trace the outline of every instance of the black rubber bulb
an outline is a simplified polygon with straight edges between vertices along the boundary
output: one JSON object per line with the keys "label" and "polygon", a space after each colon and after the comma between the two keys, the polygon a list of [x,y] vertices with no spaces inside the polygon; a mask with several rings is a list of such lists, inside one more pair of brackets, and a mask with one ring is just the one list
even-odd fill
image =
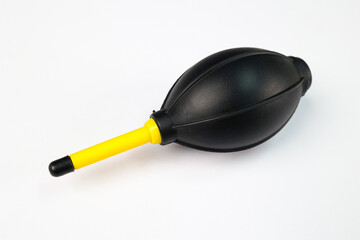
{"label": "black rubber bulb", "polygon": [[304,61],[295,57],[288,57],[278,53],[266,50],[253,48],[237,48],[219,52],[204,59],[190,68],[178,79],[169,92],[160,110],[151,115],[159,127],[162,139],[162,145],[174,142],[190,147],[203,150],[221,152],[237,151],[253,147],[265,141],[273,136],[286,124],[293,114],[301,98],[310,87],[312,79],[310,69]]}
{"label": "black rubber bulb", "polygon": [[204,59],[189,69],[178,79],[169,92],[160,110],[153,113],[143,127],[133,131],[80,151],[50,163],[49,170],[53,176],[60,176],[132,148],[139,146],[148,142],[165,145],[174,142],[187,146],[203,150],[223,152],[247,149],[265,141],[277,133],[287,122],[294,112],[301,98],[311,85],[311,73],[306,63],[298,58],[285,56],[278,53],[261,49],[249,48],[238,48],[223,51],[212,55]]}

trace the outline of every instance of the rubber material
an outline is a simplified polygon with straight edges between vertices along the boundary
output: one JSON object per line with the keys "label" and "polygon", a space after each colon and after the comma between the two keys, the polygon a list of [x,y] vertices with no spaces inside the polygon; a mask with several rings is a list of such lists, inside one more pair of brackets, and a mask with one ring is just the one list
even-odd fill
{"label": "rubber material", "polygon": [[161,140],[161,145],[165,145],[174,142],[176,139],[176,132],[174,128],[173,130],[173,126],[174,124],[171,118],[168,114],[166,114],[165,110],[159,110],[161,111],[154,112],[150,117],[155,120],[160,132],[162,141]]}
{"label": "rubber material", "polygon": [[[169,92],[160,110],[152,115],[159,127],[163,141],[163,145],[173,141],[193,148],[210,151],[223,152],[243,150],[257,145],[272,137],[286,124],[293,114],[301,98],[310,87],[312,79],[310,69],[304,61],[295,57],[287,57],[281,54],[263,49],[249,48],[237,48],[223,51],[212,55],[204,59],[189,69],[178,79]],[[168,123],[163,126],[162,122]]]}
{"label": "rubber material", "polygon": [[64,157],[54,161],[49,164],[49,170],[51,175],[55,177],[58,177],[74,171],[74,167],[72,162],[70,156],[66,156]]}

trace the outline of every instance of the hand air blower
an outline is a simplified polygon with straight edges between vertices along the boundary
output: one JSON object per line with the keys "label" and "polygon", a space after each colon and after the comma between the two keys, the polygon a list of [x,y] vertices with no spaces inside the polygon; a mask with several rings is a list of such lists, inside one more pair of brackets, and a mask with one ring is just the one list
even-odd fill
{"label": "hand air blower", "polygon": [[196,149],[217,152],[227,152],[244,150],[255,146],[267,140],[276,134],[286,124],[293,114],[301,98],[310,87],[312,79],[309,67],[302,59],[295,57],[288,57],[272,51],[253,48],[235,48],[216,53],[202,60],[183,73],[169,91],[159,111],[154,111],[144,126],[138,129],[49,163],[49,171],[54,176],[60,176],[117,154],[147,143],[166,145],[173,142]]}

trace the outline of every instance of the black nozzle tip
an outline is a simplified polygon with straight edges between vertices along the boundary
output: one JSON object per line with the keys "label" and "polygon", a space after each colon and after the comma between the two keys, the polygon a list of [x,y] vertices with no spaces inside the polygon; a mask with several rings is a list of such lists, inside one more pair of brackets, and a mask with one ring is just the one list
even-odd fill
{"label": "black nozzle tip", "polygon": [[49,170],[51,175],[55,177],[58,177],[74,171],[74,167],[72,162],[70,156],[66,156],[66,157],[61,158],[50,163],[49,166]]}

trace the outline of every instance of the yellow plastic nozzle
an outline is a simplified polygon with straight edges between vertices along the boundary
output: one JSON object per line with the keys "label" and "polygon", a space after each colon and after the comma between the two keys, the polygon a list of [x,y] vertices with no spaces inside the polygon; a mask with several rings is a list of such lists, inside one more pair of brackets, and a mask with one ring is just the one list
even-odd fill
{"label": "yellow plastic nozzle", "polygon": [[147,143],[157,144],[161,143],[161,135],[158,127],[155,121],[151,117],[151,119],[147,121],[143,127],[122,135],[98,144],[75,153],[60,159],[52,162],[49,166],[50,173],[54,176],[60,176],[67,173],[94,163],[120,153],[131,149]]}
{"label": "yellow plastic nozzle", "polygon": [[71,160],[75,169],[78,169],[94,163],[112,156],[131,149],[150,142],[154,144],[161,143],[161,137],[160,132],[155,122],[152,118],[147,121],[143,127],[122,135],[98,144],[75,153],[70,155]]}

